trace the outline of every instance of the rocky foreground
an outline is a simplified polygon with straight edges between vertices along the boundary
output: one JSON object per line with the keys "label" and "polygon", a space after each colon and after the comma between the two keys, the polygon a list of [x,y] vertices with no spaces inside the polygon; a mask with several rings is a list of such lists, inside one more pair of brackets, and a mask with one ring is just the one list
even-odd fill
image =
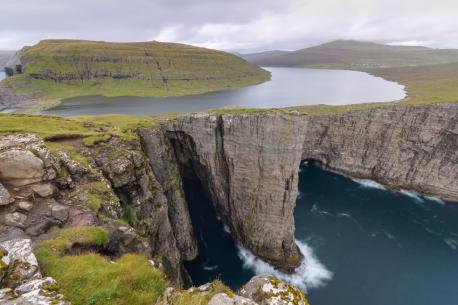
{"label": "rocky foreground", "polygon": [[150,260],[150,267],[155,270],[150,276],[162,284],[155,289],[158,304],[189,304],[190,298],[198,304],[307,304],[305,296],[293,287],[270,277],[256,277],[236,294],[213,283],[186,291],[179,288],[192,286],[182,262],[197,257],[197,246],[182,185],[182,177],[200,180],[224,223],[229,226],[235,240],[261,258],[285,272],[292,272],[303,258],[295,243],[293,211],[297,194],[298,170],[301,160],[316,160],[325,168],[351,176],[376,180],[391,187],[408,189],[449,200],[458,201],[458,104],[413,107],[395,106],[324,116],[311,116],[295,112],[272,111],[253,113],[213,114],[193,114],[162,120],[151,126],[136,128],[132,138],[106,134],[109,130],[84,122],[85,128],[92,128],[104,136],[88,138],[61,135],[48,138],[46,142],[32,133],[11,134],[0,137],[0,211],[1,283],[0,300],[17,300],[10,304],[31,304],[26,297],[36,294],[54,299],[45,304],[65,303],[74,296],[65,287],[50,289],[54,283],[74,283],[66,270],[76,262],[82,266],[90,258],[106,268],[121,268],[120,275],[131,254],[139,255],[134,261]]}

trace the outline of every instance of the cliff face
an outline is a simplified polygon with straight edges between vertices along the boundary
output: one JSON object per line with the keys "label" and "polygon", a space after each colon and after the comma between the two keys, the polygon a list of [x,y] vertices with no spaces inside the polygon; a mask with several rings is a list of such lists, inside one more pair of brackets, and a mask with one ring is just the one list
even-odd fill
{"label": "cliff face", "polygon": [[[199,179],[214,203],[217,211],[229,227],[238,241],[264,259],[287,270],[294,268],[301,261],[301,256],[294,242],[294,225],[293,212],[297,190],[298,159],[300,160],[305,129],[300,117],[283,114],[265,114],[261,116],[237,115],[216,116],[212,115],[197,115],[181,118],[164,128],[167,137],[174,150],[182,175]],[[144,141],[149,141],[143,137]]]}
{"label": "cliff face", "polygon": [[445,104],[443,105],[429,105],[417,107],[386,107],[378,109],[360,111],[339,115],[315,117],[310,117],[306,134],[302,159],[317,159],[327,168],[351,176],[372,179],[392,187],[409,189],[451,200],[458,200],[458,104]]}
{"label": "cliff face", "polygon": [[[161,172],[170,173],[170,167],[178,166],[180,175],[199,180],[214,204],[217,212],[229,227],[237,241],[263,259],[286,271],[292,271],[301,260],[301,256],[294,242],[294,224],[293,213],[297,191],[297,173],[301,160],[310,159],[319,161],[325,168],[351,176],[376,180],[391,187],[409,189],[451,200],[458,200],[458,104],[412,107],[400,107],[394,106],[326,116],[312,116],[296,113],[269,112],[253,114],[216,115],[208,114],[188,115],[162,125],[160,131],[144,129],[140,134],[156,176],[162,176]],[[172,192],[180,194],[175,209],[185,227],[190,223],[179,184],[175,184],[179,189]],[[167,145],[167,158],[161,151]]]}
{"label": "cliff face", "polygon": [[[318,160],[325,168],[351,176],[376,180],[392,187],[409,189],[451,200],[458,200],[458,103],[441,105],[410,107],[395,106],[324,116],[310,116],[298,113],[264,112],[245,114],[194,114],[163,121],[152,127],[138,129],[138,138],[126,139],[115,137],[91,147],[79,147],[89,163],[85,167],[73,161],[63,152],[51,153],[44,142],[32,135],[0,137],[0,239],[23,238],[39,239],[53,226],[105,226],[111,234],[116,252],[134,251],[160,257],[169,278],[178,285],[187,284],[187,276],[180,261],[196,258],[197,246],[182,185],[182,177],[199,180],[223,221],[230,229],[236,241],[260,257],[284,271],[290,272],[300,263],[302,256],[294,243],[294,221],[293,214],[297,192],[299,164],[304,159]],[[124,220],[122,225],[112,221],[120,218]],[[135,229],[134,234],[127,228],[128,224]]]}

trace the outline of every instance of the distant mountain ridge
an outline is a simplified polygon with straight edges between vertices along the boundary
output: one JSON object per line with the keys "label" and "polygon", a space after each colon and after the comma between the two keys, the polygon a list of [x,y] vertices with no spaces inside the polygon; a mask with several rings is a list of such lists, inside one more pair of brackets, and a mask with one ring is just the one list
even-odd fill
{"label": "distant mountain ridge", "polygon": [[411,66],[442,64],[454,62],[458,62],[458,50],[454,49],[436,49],[420,46],[402,46],[386,45],[377,43],[347,40],[338,40],[312,47],[301,49],[294,51],[279,51],[277,50],[243,55],[242,57],[248,61],[263,66],[285,66],[308,67],[337,68],[360,69]]}

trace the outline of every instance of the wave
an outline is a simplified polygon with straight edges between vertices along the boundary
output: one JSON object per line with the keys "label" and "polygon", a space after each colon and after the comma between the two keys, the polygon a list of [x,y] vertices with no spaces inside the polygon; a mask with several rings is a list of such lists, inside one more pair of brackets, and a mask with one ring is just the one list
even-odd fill
{"label": "wave", "polygon": [[230,234],[231,234],[231,230],[230,230],[229,226],[228,226],[225,224],[223,224],[223,229],[225,233]]}
{"label": "wave", "polygon": [[286,274],[279,271],[267,263],[258,258],[248,250],[239,246],[239,256],[243,262],[243,267],[252,270],[255,274],[262,275],[272,275],[282,280],[292,284],[306,292],[307,290],[324,286],[326,282],[332,279],[333,273],[326,268],[319,260],[314,253],[313,249],[303,242],[296,240],[296,243],[304,257],[303,261],[294,274]]}
{"label": "wave", "polygon": [[445,238],[444,241],[452,250],[456,250],[458,246],[458,240],[451,238]]}
{"label": "wave", "polygon": [[431,201],[437,202],[437,203],[445,205],[446,203],[442,200],[439,198],[432,196],[425,196],[423,197]]}
{"label": "wave", "polygon": [[361,187],[368,188],[373,188],[382,190],[386,190],[386,189],[383,185],[376,182],[372,180],[366,179],[352,179],[353,181],[358,183]]}
{"label": "wave", "polygon": [[216,270],[219,266],[217,265],[213,265],[215,266],[204,266],[203,269],[207,271],[211,271]]}
{"label": "wave", "polygon": [[424,200],[421,196],[421,195],[413,191],[409,191],[402,189],[399,192],[404,195],[409,197],[420,203],[424,202]]}
{"label": "wave", "polygon": [[311,212],[315,214],[330,215],[332,216],[332,214],[324,210],[319,209],[316,203],[312,205]]}

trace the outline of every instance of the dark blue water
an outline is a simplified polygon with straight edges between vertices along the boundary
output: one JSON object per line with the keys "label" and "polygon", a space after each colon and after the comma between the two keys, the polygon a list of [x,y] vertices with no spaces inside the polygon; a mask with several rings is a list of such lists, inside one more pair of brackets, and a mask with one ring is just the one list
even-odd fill
{"label": "dark blue water", "polygon": [[188,96],[160,98],[120,97],[86,96],[68,99],[63,102],[60,106],[43,112],[45,114],[65,116],[90,114],[94,115],[111,113],[120,114],[153,114],[169,112],[198,112],[214,108],[231,107],[269,108],[320,104],[339,105],[353,103],[378,102],[399,100],[405,97],[404,86],[362,72],[339,70],[292,68],[265,68],[272,73],[272,80],[258,85],[241,88]]}
{"label": "dark blue water", "polygon": [[[312,305],[458,305],[458,204],[441,202],[408,193],[393,192],[367,182],[359,182],[325,171],[310,163],[301,165],[299,188],[300,192],[295,213],[297,239],[314,251],[306,255],[312,261],[309,273],[304,273],[308,287],[307,291]],[[251,268],[242,265],[248,261],[239,257],[240,251],[215,217],[214,212],[200,190],[194,186],[187,189],[192,217],[199,239],[201,253],[197,260],[186,265],[197,285],[218,277],[236,289],[254,275],[254,267],[259,267],[259,263],[248,262]],[[327,272],[332,272],[332,278],[326,280]],[[257,272],[266,272],[267,268],[258,268]],[[321,262],[314,261],[310,254]]]}

